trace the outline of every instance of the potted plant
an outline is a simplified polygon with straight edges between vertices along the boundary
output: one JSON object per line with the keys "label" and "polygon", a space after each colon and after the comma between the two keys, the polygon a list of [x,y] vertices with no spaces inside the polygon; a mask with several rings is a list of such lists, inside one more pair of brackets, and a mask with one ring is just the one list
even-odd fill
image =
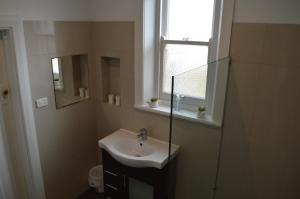
{"label": "potted plant", "polygon": [[205,118],[205,114],[206,108],[202,106],[199,106],[197,110],[197,117],[200,118]]}
{"label": "potted plant", "polygon": [[147,102],[151,108],[156,108],[160,105],[159,104],[158,102],[159,102],[158,98],[151,98],[150,101]]}

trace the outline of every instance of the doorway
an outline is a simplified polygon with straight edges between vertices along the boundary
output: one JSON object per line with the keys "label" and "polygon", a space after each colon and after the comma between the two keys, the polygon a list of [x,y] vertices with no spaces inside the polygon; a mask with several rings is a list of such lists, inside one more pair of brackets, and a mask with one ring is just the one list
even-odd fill
{"label": "doorway", "polygon": [[3,153],[1,158],[2,162],[3,176],[6,172],[6,177],[1,179],[6,181],[1,184],[7,185],[2,190],[2,194],[7,198],[19,198],[26,199],[30,197],[27,189],[26,162],[26,155],[22,149],[24,142],[20,142],[20,139],[25,139],[20,137],[23,133],[22,118],[20,102],[20,98],[16,84],[17,77],[13,67],[16,62],[14,53],[12,49],[13,45],[11,38],[11,29],[2,29],[0,32],[0,123],[2,143],[0,147]]}
{"label": "doorway", "polygon": [[26,52],[24,36],[23,22],[19,17],[0,15],[0,24],[1,54],[0,61],[1,65],[0,72],[0,81],[1,85],[0,89],[0,199],[12,199],[16,198],[27,199],[45,199],[45,194],[37,138],[33,111],[34,107],[32,101]]}

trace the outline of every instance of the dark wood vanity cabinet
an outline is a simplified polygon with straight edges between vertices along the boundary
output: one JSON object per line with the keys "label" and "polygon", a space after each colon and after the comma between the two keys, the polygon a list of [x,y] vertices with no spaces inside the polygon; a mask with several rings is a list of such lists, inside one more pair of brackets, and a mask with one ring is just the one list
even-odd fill
{"label": "dark wood vanity cabinet", "polygon": [[126,166],[120,163],[113,158],[109,153],[102,149],[103,170],[105,199],[130,199],[129,192],[129,177],[152,186],[153,188],[153,199],[174,199],[175,177],[175,159],[171,160],[165,167],[161,169],[151,168],[135,168]]}
{"label": "dark wood vanity cabinet", "polygon": [[126,199],[129,198],[127,192],[128,194],[128,188],[127,183],[128,185],[128,179],[126,176],[120,169],[119,163],[112,158],[105,150],[102,150],[103,170],[104,183],[104,187],[105,197],[108,199],[115,199],[122,198]]}

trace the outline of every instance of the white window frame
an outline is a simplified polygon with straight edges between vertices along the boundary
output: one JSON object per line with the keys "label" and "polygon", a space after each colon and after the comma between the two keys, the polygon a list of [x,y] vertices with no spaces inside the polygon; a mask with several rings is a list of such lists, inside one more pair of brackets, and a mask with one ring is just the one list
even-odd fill
{"label": "white window frame", "polygon": [[[161,100],[169,102],[172,96],[168,93],[163,92],[163,76],[164,64],[163,66],[164,60],[164,50],[166,45],[171,44],[187,45],[206,46],[208,47],[208,55],[207,62],[209,62],[210,51],[211,45],[211,40],[207,41],[200,41],[180,40],[166,39],[165,35],[167,35],[168,17],[168,11],[169,6],[168,5],[170,0],[160,0],[161,9],[160,10],[159,9],[161,18],[155,22],[158,24],[156,28],[161,29],[156,33],[160,33],[159,38],[160,38],[157,44],[158,45],[160,50],[159,57],[159,61],[157,64],[159,67],[159,82],[158,95]],[[184,96],[181,100],[181,107],[184,109],[195,109],[195,107],[200,106],[198,105],[205,106],[205,98],[198,98],[190,96]],[[210,94],[210,90],[206,89],[206,93],[205,96],[211,95]],[[176,88],[176,75],[174,81],[174,85]],[[212,28],[213,27],[215,23],[213,18],[212,24]],[[177,94],[179,93],[175,93],[173,94]],[[181,95],[180,92],[179,95]]]}
{"label": "white window frame", "polygon": [[[171,44],[187,45],[206,46],[208,47],[208,52],[209,54],[209,50],[210,42],[194,41],[173,40],[165,39],[162,35],[160,42],[160,49],[159,68],[160,73],[159,82],[159,98],[162,100],[168,101],[171,99],[171,95],[169,93],[163,92],[163,76],[164,64],[163,66],[164,60],[164,50],[166,45]],[[205,103],[205,98],[198,98],[190,96],[183,96],[182,101],[183,105],[190,105],[195,106],[204,105]],[[174,81],[174,85],[175,87],[177,86],[176,81],[176,75]],[[180,93],[175,93],[173,94],[177,94],[181,95]],[[207,95],[207,89],[206,91],[206,97]]]}
{"label": "white window frame", "polygon": [[[161,48],[159,45],[161,39],[162,31],[160,23],[162,16],[160,11],[163,7],[162,0],[142,0],[137,2],[136,6],[135,25],[135,108],[140,110],[152,112],[165,115],[168,115],[167,108],[171,102],[165,101],[161,104],[165,106],[160,109],[150,109],[146,103],[150,98],[159,96],[161,72],[159,65],[161,57]],[[204,103],[207,109],[207,113],[210,117],[206,119],[198,119],[193,112],[192,117],[182,113],[174,113],[175,117],[189,120],[215,126],[221,126],[223,121],[223,114],[227,83],[226,75],[228,72],[227,67],[222,67],[225,69],[219,69],[217,64],[208,70],[207,85],[207,91]],[[214,25],[213,23],[212,38],[210,44],[208,62],[221,59],[229,56],[229,51],[231,32],[231,28],[233,20],[234,6],[234,0],[215,0]],[[182,109],[186,108],[195,111],[195,106],[184,106],[183,104]]]}
{"label": "white window frame", "polygon": [[[159,79],[159,98],[164,101],[168,101],[171,99],[171,95],[162,91],[163,81],[163,72],[164,68],[163,64],[164,54],[164,49],[167,44],[178,44],[187,45],[208,46],[208,52],[207,63],[213,60],[212,57],[212,53],[216,51],[217,45],[212,45],[213,41],[211,41],[219,35],[213,34],[218,27],[220,23],[219,21],[220,19],[216,13],[220,13],[220,6],[218,6],[218,0],[214,1],[214,7],[213,14],[214,12],[212,23],[212,38],[208,42],[202,41],[195,41],[173,40],[167,39],[163,36],[167,34],[167,31],[168,4],[170,0],[160,0],[161,7],[160,12],[161,17],[159,21],[155,22],[160,25],[158,25],[160,35],[159,37],[160,39],[158,43],[160,50],[159,61],[157,64],[159,67],[160,74]],[[208,103],[206,99],[212,99],[213,93],[213,89],[215,81],[213,81],[216,75],[216,70],[212,67],[208,67],[205,98],[197,98],[189,96],[184,96],[182,99],[181,105],[183,109],[194,109],[198,106],[205,106],[209,113],[211,108]],[[175,80],[174,86],[176,87],[176,75]]]}

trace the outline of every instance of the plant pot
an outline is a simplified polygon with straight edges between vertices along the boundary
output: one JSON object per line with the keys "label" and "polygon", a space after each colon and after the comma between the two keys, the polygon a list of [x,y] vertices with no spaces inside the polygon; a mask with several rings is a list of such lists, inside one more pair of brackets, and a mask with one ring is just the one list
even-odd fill
{"label": "plant pot", "polygon": [[197,111],[197,117],[200,118],[205,118],[205,112],[203,111],[199,112],[201,111]]}
{"label": "plant pot", "polygon": [[159,105],[158,101],[153,101],[155,102],[147,102],[150,108],[157,108]]}

